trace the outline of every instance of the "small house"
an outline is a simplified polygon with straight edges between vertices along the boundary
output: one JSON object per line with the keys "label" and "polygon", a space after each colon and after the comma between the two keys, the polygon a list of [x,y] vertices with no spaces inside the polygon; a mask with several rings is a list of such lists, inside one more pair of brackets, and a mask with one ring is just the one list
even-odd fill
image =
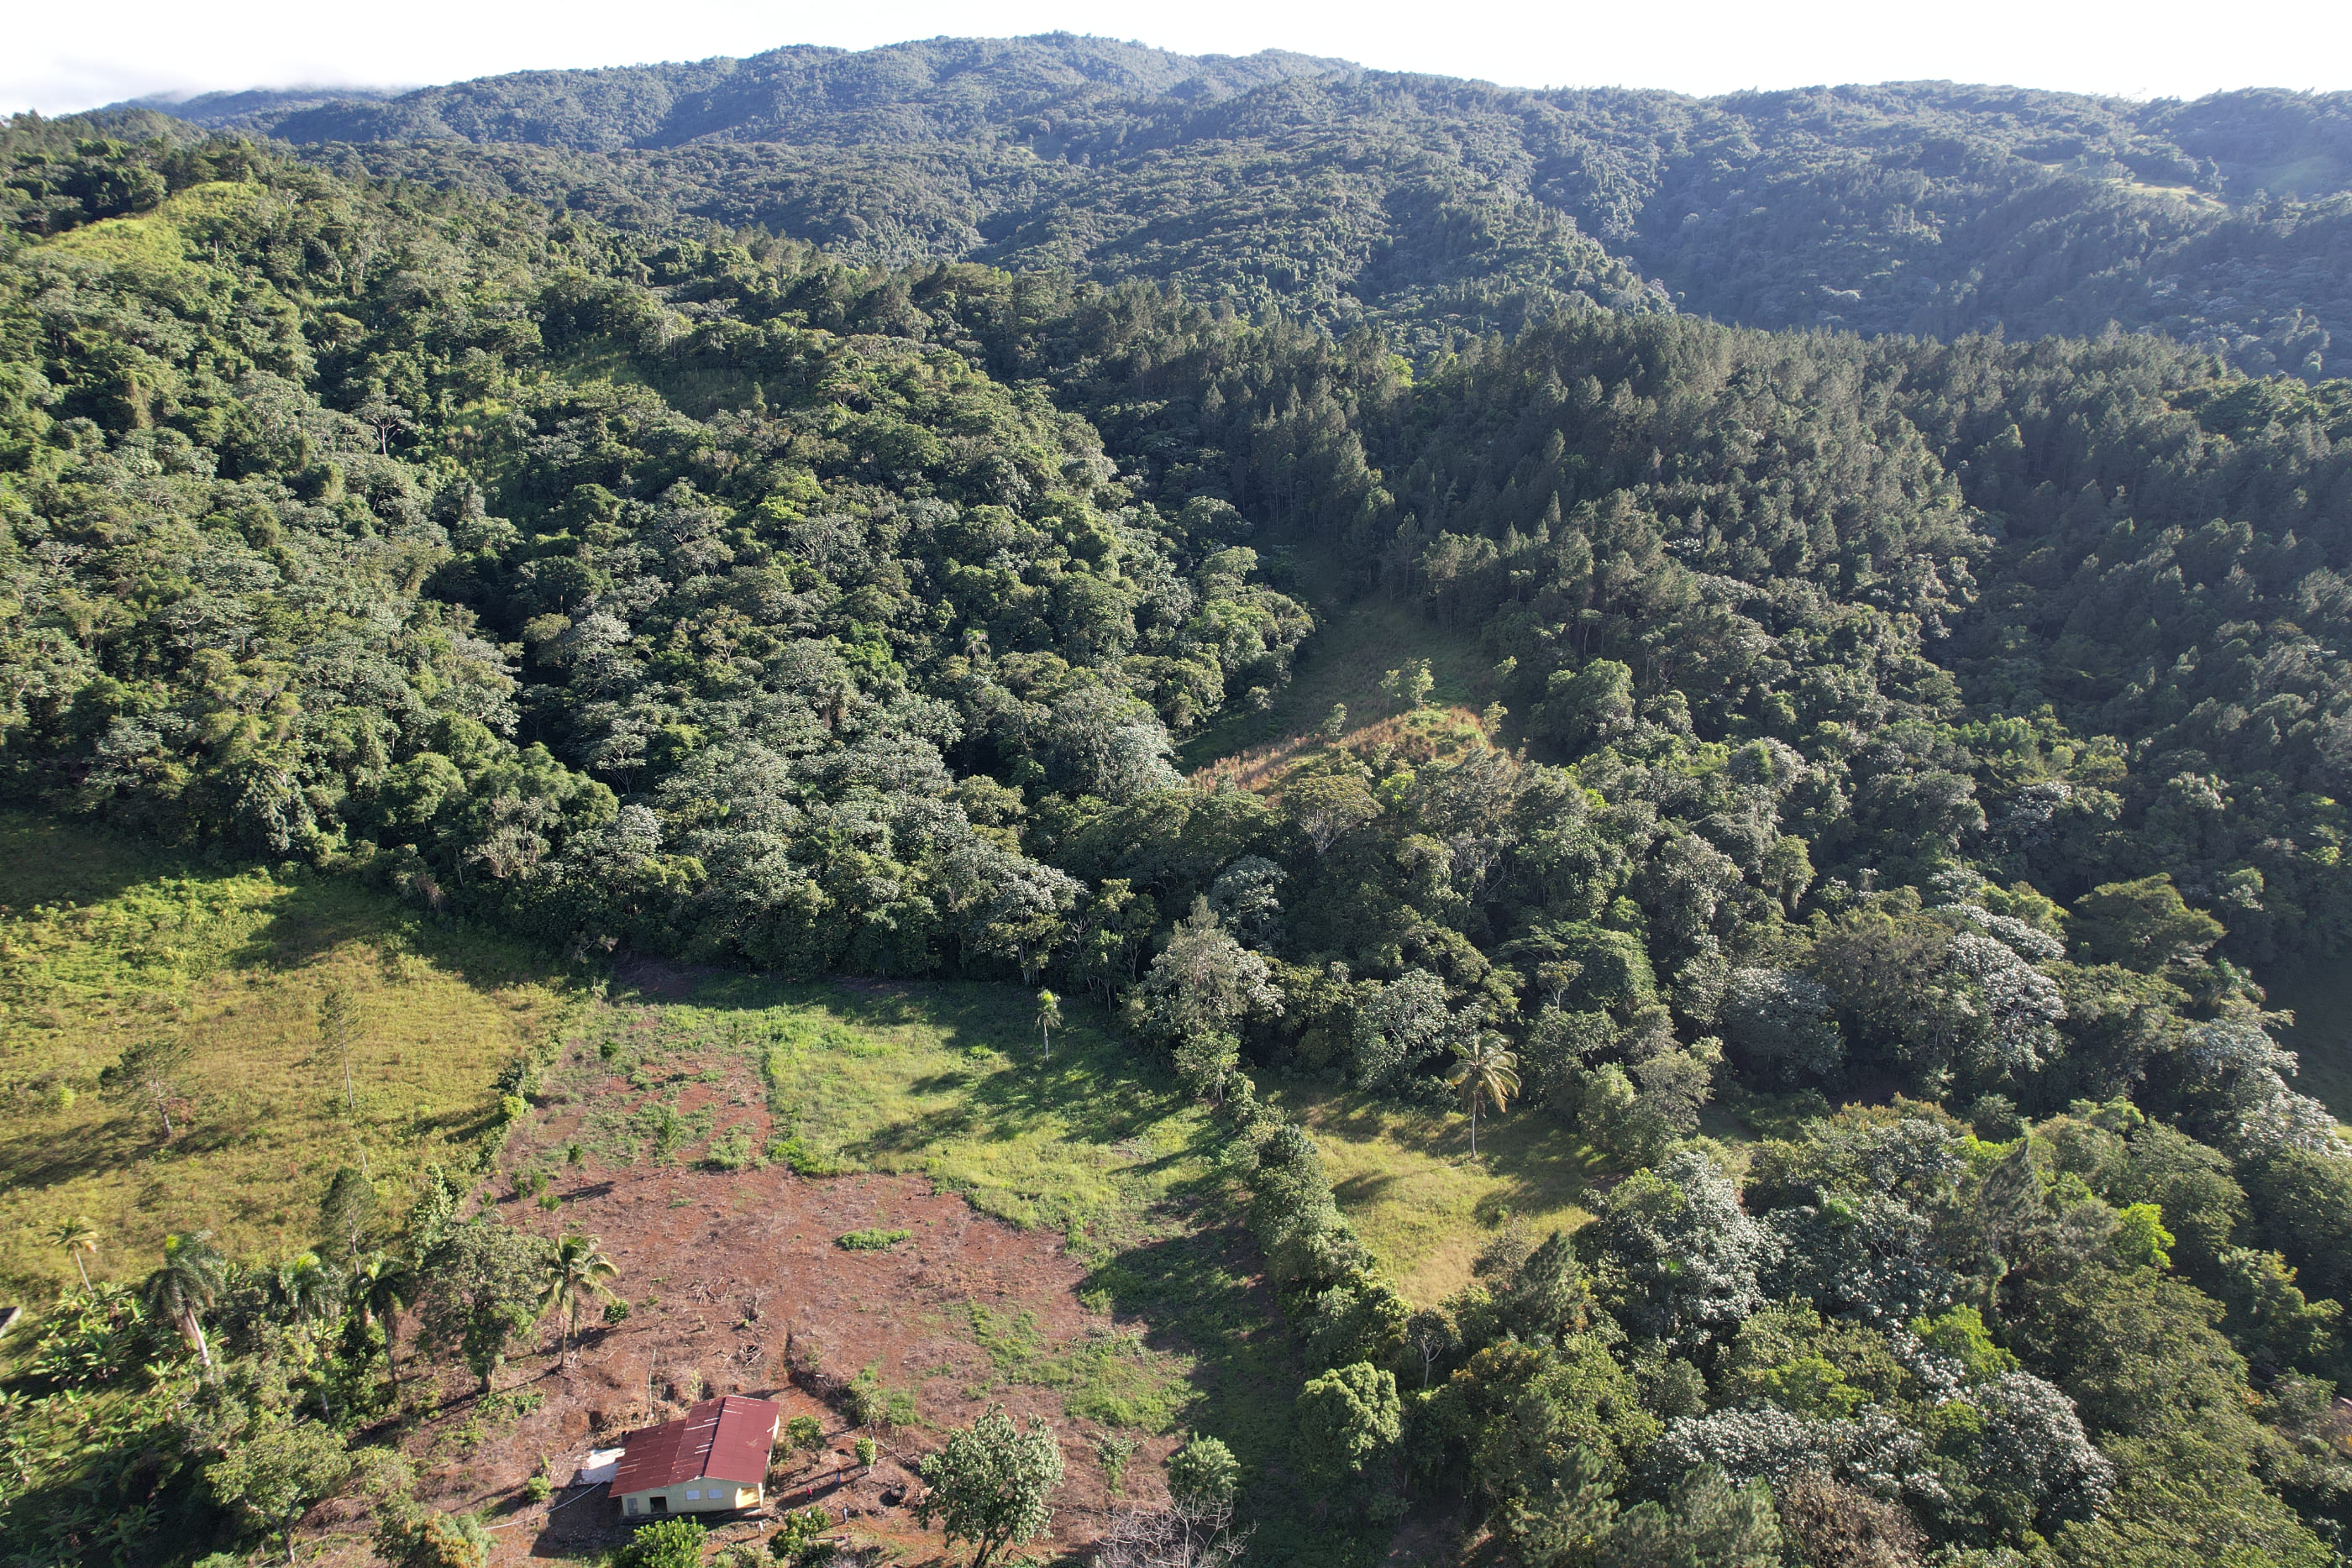
{"label": "small house", "polygon": [[627,1434],[611,1483],[611,1495],[621,1499],[625,1517],[639,1518],[755,1508],[764,1503],[764,1481],[782,1417],[782,1406],[775,1401],[736,1396],[697,1403],[680,1418]]}

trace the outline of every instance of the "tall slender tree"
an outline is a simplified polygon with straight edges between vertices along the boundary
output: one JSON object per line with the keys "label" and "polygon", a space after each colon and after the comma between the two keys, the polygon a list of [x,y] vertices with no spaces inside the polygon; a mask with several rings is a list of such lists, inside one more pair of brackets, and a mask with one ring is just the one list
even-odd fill
{"label": "tall slender tree", "polygon": [[1454,1048],[1457,1061],[1446,1078],[1462,1096],[1471,1118],[1470,1153],[1475,1155],[1478,1123],[1482,1103],[1499,1113],[1520,1090],[1516,1055],[1506,1049],[1502,1036],[1483,1031],[1468,1040],[1457,1042]]}
{"label": "tall slender tree", "polygon": [[227,1262],[213,1245],[209,1230],[165,1237],[163,1262],[146,1282],[146,1295],[154,1309],[173,1320],[209,1377],[213,1364],[201,1317],[217,1301],[227,1286]]}
{"label": "tall slender tree", "polygon": [[47,1240],[66,1250],[72,1259],[79,1275],[85,1294],[94,1293],[84,1262],[84,1253],[95,1253],[99,1237],[85,1217],[76,1217],[69,1219],[60,1219],[45,1233]]}
{"label": "tall slender tree", "polygon": [[1050,1063],[1050,1041],[1052,1030],[1062,1024],[1062,1016],[1058,997],[1051,989],[1041,989],[1037,992],[1035,1019],[1044,1044],[1044,1060]]}
{"label": "tall slender tree", "polygon": [[582,1298],[611,1297],[613,1293],[602,1281],[618,1276],[617,1265],[600,1249],[598,1239],[573,1234],[562,1237],[547,1261],[542,1299],[550,1310],[560,1306],[564,1315],[563,1354],[568,1355],[575,1325],[577,1307]]}
{"label": "tall slender tree", "polygon": [[352,1062],[352,1054],[358,1033],[357,1011],[348,989],[341,985],[330,987],[319,1004],[317,1018],[320,1058],[339,1063],[346,1091],[346,1113],[355,1113],[355,1087]]}
{"label": "tall slender tree", "polygon": [[117,1062],[100,1072],[101,1089],[117,1098],[152,1107],[160,1118],[167,1140],[176,1135],[176,1127],[172,1115],[173,1107],[188,1098],[183,1076],[191,1051],[184,1040],[152,1038],[136,1042],[124,1051]]}

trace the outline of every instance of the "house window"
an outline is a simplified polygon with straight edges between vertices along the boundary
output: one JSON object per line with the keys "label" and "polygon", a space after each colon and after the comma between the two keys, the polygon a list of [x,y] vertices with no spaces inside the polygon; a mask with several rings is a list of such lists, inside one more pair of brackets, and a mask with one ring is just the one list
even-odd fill
{"label": "house window", "polygon": [[667,1511],[667,1500],[666,1496],[656,1495],[649,1499],[649,1507],[651,1511],[657,1512],[664,1512]]}
{"label": "house window", "polygon": [[701,1497],[700,1491],[696,1490],[688,1490],[685,1494],[687,1500],[699,1500]]}
{"label": "house window", "polygon": [[626,1499],[625,1511],[630,1515],[637,1514],[640,1511],[639,1500],[635,1498]]}

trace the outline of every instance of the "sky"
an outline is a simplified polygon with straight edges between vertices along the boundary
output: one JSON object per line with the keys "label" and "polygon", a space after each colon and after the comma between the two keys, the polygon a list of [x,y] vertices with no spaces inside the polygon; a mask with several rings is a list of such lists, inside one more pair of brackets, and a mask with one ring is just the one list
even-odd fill
{"label": "sky", "polygon": [[1375,68],[1423,71],[1525,87],[1621,85],[1710,94],[1749,89],[1936,78],[2150,98],[2188,97],[2238,87],[2352,89],[2352,4],[2345,0],[2239,0],[2223,6],[2174,0],[1981,0],[1934,5],[1892,0],[1690,0],[1590,5],[1518,0],[1190,0],[1176,5],[1106,5],[1100,0],[897,0],[882,5],[748,4],[745,0],[405,0],[394,6],[299,0],[110,0],[100,6],[7,0],[6,47],[0,49],[0,110],[62,113],[144,94],[303,85],[424,85],[531,68],[593,67],[750,54],[792,43],[861,47],[941,35],[1002,37],[1060,30],[1126,37],[1185,53],[1247,54],[1268,47],[1345,57]]}

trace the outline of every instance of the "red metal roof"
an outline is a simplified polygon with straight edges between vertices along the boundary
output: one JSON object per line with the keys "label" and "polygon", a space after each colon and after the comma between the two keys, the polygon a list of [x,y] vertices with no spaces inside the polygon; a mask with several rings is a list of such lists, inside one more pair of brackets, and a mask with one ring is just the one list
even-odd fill
{"label": "red metal roof", "polygon": [[736,1395],[695,1404],[683,1417],[627,1434],[610,1492],[617,1496],[707,1479],[753,1486],[764,1480],[782,1409],[777,1402]]}

